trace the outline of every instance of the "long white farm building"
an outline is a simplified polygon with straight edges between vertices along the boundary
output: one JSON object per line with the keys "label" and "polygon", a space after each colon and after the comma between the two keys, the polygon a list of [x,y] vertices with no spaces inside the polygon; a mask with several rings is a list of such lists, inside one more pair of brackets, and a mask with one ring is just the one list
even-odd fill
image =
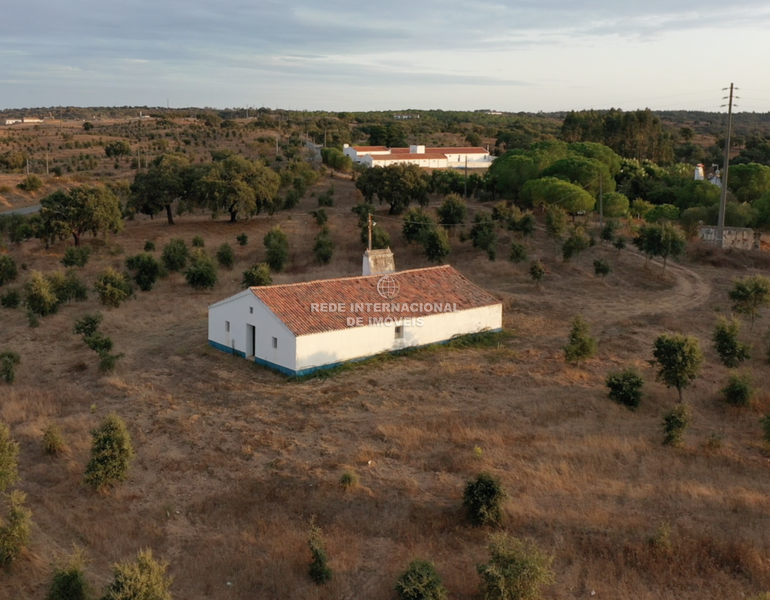
{"label": "long white farm building", "polygon": [[479,147],[427,147],[423,145],[413,145],[408,148],[390,148],[383,146],[350,146],[346,144],[343,148],[343,153],[351,158],[353,162],[370,166],[388,166],[394,164],[414,164],[420,167],[431,168],[466,168],[488,168],[494,159],[487,149]]}
{"label": "long white farm building", "polygon": [[454,336],[502,329],[502,305],[500,301],[471,282],[450,265],[390,273],[251,288],[210,306],[208,340],[213,347],[254,361],[289,375],[305,375],[320,369],[386,352],[448,341]]}

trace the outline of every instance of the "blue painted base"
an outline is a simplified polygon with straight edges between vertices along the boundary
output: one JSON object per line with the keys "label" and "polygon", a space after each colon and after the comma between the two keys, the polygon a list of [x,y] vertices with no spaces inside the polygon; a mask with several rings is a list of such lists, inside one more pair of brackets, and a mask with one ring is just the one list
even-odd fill
{"label": "blue painted base", "polygon": [[[377,355],[366,356],[324,365],[311,367],[297,371],[288,368],[254,356],[254,363],[270,368],[290,377],[302,377],[323,370],[333,369],[347,363],[360,362],[372,358]],[[208,340],[209,344],[214,348],[223,352],[246,358],[245,353],[210,340]],[[448,343],[453,340],[449,339],[441,342],[436,342],[419,346],[412,346],[403,349],[390,352],[392,354],[397,354],[401,352],[414,350],[436,345],[442,345]],[[502,327],[488,331],[496,333],[503,331]]]}

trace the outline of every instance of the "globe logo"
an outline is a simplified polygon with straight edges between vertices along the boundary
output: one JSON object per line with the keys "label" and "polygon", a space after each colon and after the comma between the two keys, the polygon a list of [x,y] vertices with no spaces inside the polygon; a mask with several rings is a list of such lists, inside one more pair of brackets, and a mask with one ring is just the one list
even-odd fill
{"label": "globe logo", "polygon": [[387,299],[394,299],[398,294],[400,289],[398,283],[395,278],[394,278],[389,275],[384,275],[378,280],[377,287],[378,294]]}

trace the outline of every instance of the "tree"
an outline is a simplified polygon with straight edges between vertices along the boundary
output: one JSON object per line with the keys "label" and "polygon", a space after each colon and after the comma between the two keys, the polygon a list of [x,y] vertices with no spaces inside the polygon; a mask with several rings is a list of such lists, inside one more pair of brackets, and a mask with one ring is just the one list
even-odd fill
{"label": "tree", "polygon": [[689,426],[692,418],[691,410],[687,404],[681,403],[664,416],[664,425],[663,423],[664,439],[663,444],[677,447],[682,445],[684,433]]}
{"label": "tree", "polygon": [[477,212],[474,218],[474,223],[471,228],[469,236],[474,247],[478,248],[486,252],[490,261],[495,260],[496,256],[497,234],[495,222],[491,219],[491,214],[487,212]]}
{"label": "tree", "polygon": [[123,140],[117,140],[104,145],[105,154],[107,157],[111,157],[132,156],[132,150],[127,141]]}
{"label": "tree", "polygon": [[409,564],[405,572],[400,575],[396,584],[396,592],[399,600],[445,600],[447,596],[447,591],[444,587],[434,565],[429,561],[421,559],[416,559]]}
{"label": "tree", "polygon": [[739,363],[750,358],[749,346],[739,340],[740,326],[740,322],[736,317],[729,320],[723,317],[719,317],[715,326],[712,339],[713,340],[714,348],[719,355],[721,361],[726,367],[731,368],[737,367]]}
{"label": "tree", "polygon": [[6,521],[0,520],[0,565],[6,566],[13,562],[19,556],[29,540],[31,525],[31,511],[25,507],[26,494],[19,490],[12,490],[9,499],[10,509]]}
{"label": "tree", "polygon": [[446,229],[437,225],[432,225],[422,237],[422,245],[423,243],[426,258],[431,262],[441,263],[447,257],[451,250],[451,247]]}
{"label": "tree", "polygon": [[183,238],[175,238],[165,245],[162,251],[161,258],[163,264],[168,271],[181,271],[186,265],[189,255],[189,251]]}
{"label": "tree", "polygon": [[260,264],[255,264],[243,273],[243,278],[242,283],[243,287],[251,287],[271,285],[272,281],[269,266],[265,263],[258,263]]}
{"label": "tree", "polygon": [[95,186],[83,185],[66,191],[60,190],[42,199],[39,215],[41,222],[40,235],[48,245],[57,239],[63,239],[71,235],[74,240],[75,246],[79,246],[81,237],[86,232],[95,237],[99,234],[109,232],[116,233],[123,228],[122,213],[119,199],[105,186]]}
{"label": "tree", "polygon": [[512,216],[506,225],[508,229],[525,237],[530,237],[534,234],[536,222],[534,215],[530,211],[526,211],[519,217]]}
{"label": "tree", "polygon": [[323,541],[321,529],[316,525],[314,520],[311,518],[308,542],[312,559],[309,566],[309,573],[312,580],[319,585],[326,583],[332,579],[333,575],[332,569],[328,565],[328,560]]}
{"label": "tree", "polygon": [[553,557],[540,549],[534,542],[510,537],[506,534],[499,534],[492,537],[489,547],[490,557],[489,563],[477,565],[477,570],[481,578],[481,594],[484,600],[537,600],[542,597],[542,588],[553,584],[555,580],[552,569]]}
{"label": "tree", "polygon": [[743,203],[745,202],[752,203],[757,200],[766,193],[770,191],[770,167],[765,165],[754,163],[746,164],[734,164],[729,167],[728,186],[735,194],[739,202]]}
{"label": "tree", "polygon": [[146,172],[137,172],[130,188],[129,206],[144,214],[153,216],[165,209],[168,225],[174,225],[172,205],[175,201],[191,200],[193,193],[192,184],[195,179],[194,172],[187,157],[177,154],[163,154],[152,161]]}
{"label": "tree", "polygon": [[704,358],[697,338],[678,334],[671,336],[665,334],[658,337],[654,343],[653,355],[658,365],[657,380],[662,382],[668,387],[675,387],[679,395],[679,401],[683,403],[683,389],[689,386],[692,381],[697,377]]}
{"label": "tree", "polygon": [[200,249],[196,249],[191,258],[189,267],[184,272],[185,278],[189,286],[197,290],[213,289],[217,282],[217,270],[215,260],[204,250]]}
{"label": "tree", "polygon": [[525,261],[527,258],[527,250],[523,245],[513,241],[511,247],[509,255],[509,261],[515,263],[519,263]]}
{"label": "tree", "polygon": [[561,243],[562,237],[567,227],[567,214],[560,206],[551,206],[546,211],[545,227],[547,235],[554,240],[557,245]]}
{"label": "tree", "polygon": [[729,377],[726,385],[721,391],[726,402],[734,406],[748,406],[756,390],[753,388],[751,374],[748,372],[738,374],[733,374]]}
{"label": "tree", "polygon": [[732,309],[737,313],[746,315],[750,317],[751,328],[752,332],[755,319],[758,315],[761,308],[770,304],[770,278],[760,275],[748,276],[734,281],[733,287],[729,292],[729,298],[732,303]]}
{"label": "tree", "polygon": [[88,600],[91,596],[90,587],[86,579],[84,570],[85,564],[85,557],[82,550],[77,549],[65,564],[55,564],[52,580],[47,594],[44,600]]}
{"label": "tree", "polygon": [[15,379],[15,368],[21,361],[20,355],[16,351],[7,350],[0,352],[0,380],[4,381],[9,384],[13,383]]}
{"label": "tree", "polygon": [[465,200],[457,194],[448,194],[445,198],[441,205],[437,210],[437,214],[439,219],[439,223],[444,227],[453,228],[464,223],[467,215],[467,206]]}
{"label": "tree", "polygon": [[611,269],[609,265],[605,260],[601,259],[596,259],[593,264],[594,266],[595,275],[599,276],[603,278],[611,272]]}
{"label": "tree", "polygon": [[468,519],[472,524],[480,526],[487,525],[500,525],[503,518],[503,503],[507,496],[499,478],[487,473],[481,473],[475,479],[467,483],[464,490],[463,503]]}
{"label": "tree", "polygon": [[112,413],[104,420],[100,426],[91,432],[92,436],[91,458],[86,468],[84,479],[84,483],[96,489],[118,482],[123,481],[127,478],[129,468],[134,456],[134,451],[128,430],[123,420],[117,414]]}
{"label": "tree", "polygon": [[[616,192],[604,193],[602,199],[602,210],[604,218],[618,218],[627,216],[629,212],[629,199],[623,194]],[[598,202],[595,208],[599,208]]]}
{"label": "tree", "polygon": [[555,177],[545,177],[528,181],[523,187],[520,194],[521,201],[528,206],[561,206],[567,213],[574,214],[582,212],[589,212],[594,209],[596,201],[592,195],[580,186]]}
{"label": "tree", "polygon": [[420,242],[431,227],[435,225],[434,221],[426,211],[420,207],[413,207],[405,212],[403,218],[402,234],[408,243],[416,242]]}
{"label": "tree", "polygon": [[324,227],[316,236],[314,239],[315,243],[313,249],[314,255],[319,264],[328,264],[332,258],[335,246],[328,227]]}
{"label": "tree", "polygon": [[44,276],[41,272],[33,270],[28,281],[25,284],[25,300],[28,310],[35,315],[46,316],[56,312],[61,302],[57,296],[50,280]]}
{"label": "tree", "polygon": [[94,284],[95,289],[99,297],[101,304],[118,308],[122,302],[132,295],[133,291],[128,276],[118,272],[111,267],[107,267],[97,278]]}
{"label": "tree", "polygon": [[[541,178],[553,177],[568,181],[586,191],[595,198],[598,198],[600,187],[605,192],[610,193],[615,191],[616,183],[607,165],[599,160],[582,156],[572,156],[557,161],[540,173]],[[591,210],[583,207],[581,210]]]}
{"label": "tree", "polygon": [[538,289],[540,288],[540,282],[542,278],[546,273],[546,269],[542,262],[538,260],[536,260],[531,263],[530,267],[529,272],[531,279],[535,282]]}
{"label": "tree", "polygon": [[172,600],[172,595],[169,589],[173,580],[166,572],[168,568],[168,563],[154,560],[151,548],[138,551],[136,562],[127,562],[114,565],[113,572],[114,580],[107,588],[103,600]]}
{"label": "tree", "polygon": [[564,262],[568,262],[573,256],[577,257],[583,251],[587,249],[591,246],[591,239],[586,233],[583,227],[577,226],[571,229],[569,235],[562,245],[562,254]]}
{"label": "tree", "polygon": [[142,253],[127,258],[125,263],[127,269],[135,272],[134,279],[141,291],[150,291],[160,275],[161,271],[161,265],[150,253]]}
{"label": "tree", "polygon": [[579,365],[580,361],[593,357],[597,351],[597,343],[595,339],[590,336],[590,328],[588,324],[581,315],[577,315],[573,320],[567,346],[564,347],[565,361]]}
{"label": "tree", "polygon": [[0,286],[16,279],[18,271],[14,259],[8,255],[0,255]]}
{"label": "tree", "polygon": [[254,162],[237,155],[231,155],[223,160],[214,162],[212,168],[200,180],[197,187],[202,204],[211,210],[213,217],[224,211],[230,213],[230,222],[236,222],[240,214],[250,215],[258,214],[264,210],[271,213],[275,210],[274,202],[280,187],[280,176],[261,162]]}
{"label": "tree", "polygon": [[612,373],[608,375],[605,382],[610,391],[608,394],[611,399],[632,409],[637,408],[641,402],[642,394],[642,390],[644,382],[642,377],[634,368],[628,368],[621,372],[617,373]]}
{"label": "tree", "polygon": [[11,438],[10,428],[4,423],[0,421],[0,492],[4,492],[9,487],[18,481],[18,466],[19,444]]}
{"label": "tree", "polygon": [[644,219],[649,212],[653,210],[654,206],[653,204],[649,202],[639,198],[637,198],[631,203],[631,207],[630,211],[633,216],[638,219]]}
{"label": "tree", "polygon": [[218,262],[221,267],[225,268],[230,269],[234,266],[235,258],[235,254],[233,248],[227,243],[223,243],[218,249],[216,253],[216,257]]}
{"label": "tree", "polygon": [[263,242],[267,250],[267,256],[266,261],[272,272],[280,272],[289,260],[289,248],[288,239],[285,233],[281,230],[279,226],[274,226],[265,236]]}
{"label": "tree", "polygon": [[390,205],[390,214],[399,214],[409,207],[413,201],[425,206],[428,202],[429,177],[418,165],[400,163],[383,167],[374,167],[366,170],[359,176],[356,182],[356,187],[363,195],[367,202],[371,202],[376,194],[380,203],[384,202]]}

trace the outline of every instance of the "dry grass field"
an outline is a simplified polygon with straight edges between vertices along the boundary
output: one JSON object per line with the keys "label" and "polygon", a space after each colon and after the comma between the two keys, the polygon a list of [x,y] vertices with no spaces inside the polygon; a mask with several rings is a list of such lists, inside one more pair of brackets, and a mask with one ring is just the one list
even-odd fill
{"label": "dry grass field", "polygon": [[[748,598],[770,589],[770,465],[759,419],[770,407],[770,380],[763,337],[770,324],[768,313],[757,322],[751,367],[760,390],[750,408],[728,408],[718,397],[728,375],[710,346],[714,318],[729,311],[726,292],[734,276],[754,273],[761,258],[730,258],[730,268],[692,262],[645,268],[641,256],[597,245],[568,264],[556,259],[553,243],[540,231],[529,246],[550,268],[539,291],[530,281],[524,265],[489,260],[455,235],[448,263],[504,301],[504,322],[513,335],[498,348],[459,350],[445,348],[363,365],[327,378],[296,382],[207,346],[207,305],[239,291],[242,271],[264,257],[263,234],[276,223],[289,234],[292,263],[275,283],[360,274],[362,246],[350,206],[355,203],[352,183],[335,179],[337,205],[329,213],[337,250],[330,266],[315,266],[310,250],[317,227],[307,213],[316,201],[309,194],[296,211],[230,224],[203,216],[184,216],[171,228],[161,219],[136,218],[117,236],[87,242],[94,252],[80,276],[89,283],[107,265],[119,267],[151,239],[159,250],[170,238],[201,235],[211,251],[226,241],[236,247],[237,263],[233,271],[221,271],[214,291],[194,293],[176,273],[116,309],[99,307],[94,294],[29,328],[23,310],[0,309],[0,348],[11,348],[23,355],[14,386],[0,385],[0,415],[21,445],[20,473],[34,521],[30,546],[8,571],[0,573],[0,598],[43,600],[55,555],[81,545],[89,556],[88,576],[98,590],[110,580],[112,563],[130,559],[145,546],[170,563],[175,599],[391,599],[396,578],[413,557],[433,560],[453,599],[473,599],[479,586],[475,565],[486,560],[489,530],[467,526],[461,507],[463,485],[482,470],[501,476],[508,493],[505,529],[515,536],[532,538],[555,556],[556,583],[545,591],[545,598],[677,599]],[[655,382],[651,351],[656,335],[677,331],[699,336],[707,358],[700,378],[685,393],[695,416],[682,449],[662,446],[662,416],[676,404],[677,393]],[[128,481],[100,494],[81,485],[93,427],[114,410],[128,423],[137,453]],[[111,374],[98,372],[96,355],[72,332],[73,319],[99,309],[104,315],[103,330],[125,356]],[[634,365],[644,373],[646,384],[642,406],[633,412],[608,400],[603,382],[608,372]],[[571,319],[579,312],[585,316],[599,342],[599,355],[578,368],[565,364],[562,351]],[[320,588],[308,578],[307,522],[313,514],[324,533],[334,580]],[[8,249],[27,268],[14,285],[21,285],[32,269],[55,271],[68,241],[45,250],[36,239]],[[390,231],[399,270],[427,264],[400,236],[398,223],[381,211],[380,223]],[[64,456],[49,459],[41,451],[42,432],[49,423],[59,424],[68,445]],[[592,261],[605,255],[613,270],[605,281],[594,276]],[[347,492],[338,483],[344,470],[356,472],[361,484]],[[670,545],[650,542],[668,528]],[[234,237],[245,231],[249,245],[237,247]],[[507,236],[503,236],[498,257],[507,256]],[[330,184],[324,179],[312,190],[316,195]]]}

